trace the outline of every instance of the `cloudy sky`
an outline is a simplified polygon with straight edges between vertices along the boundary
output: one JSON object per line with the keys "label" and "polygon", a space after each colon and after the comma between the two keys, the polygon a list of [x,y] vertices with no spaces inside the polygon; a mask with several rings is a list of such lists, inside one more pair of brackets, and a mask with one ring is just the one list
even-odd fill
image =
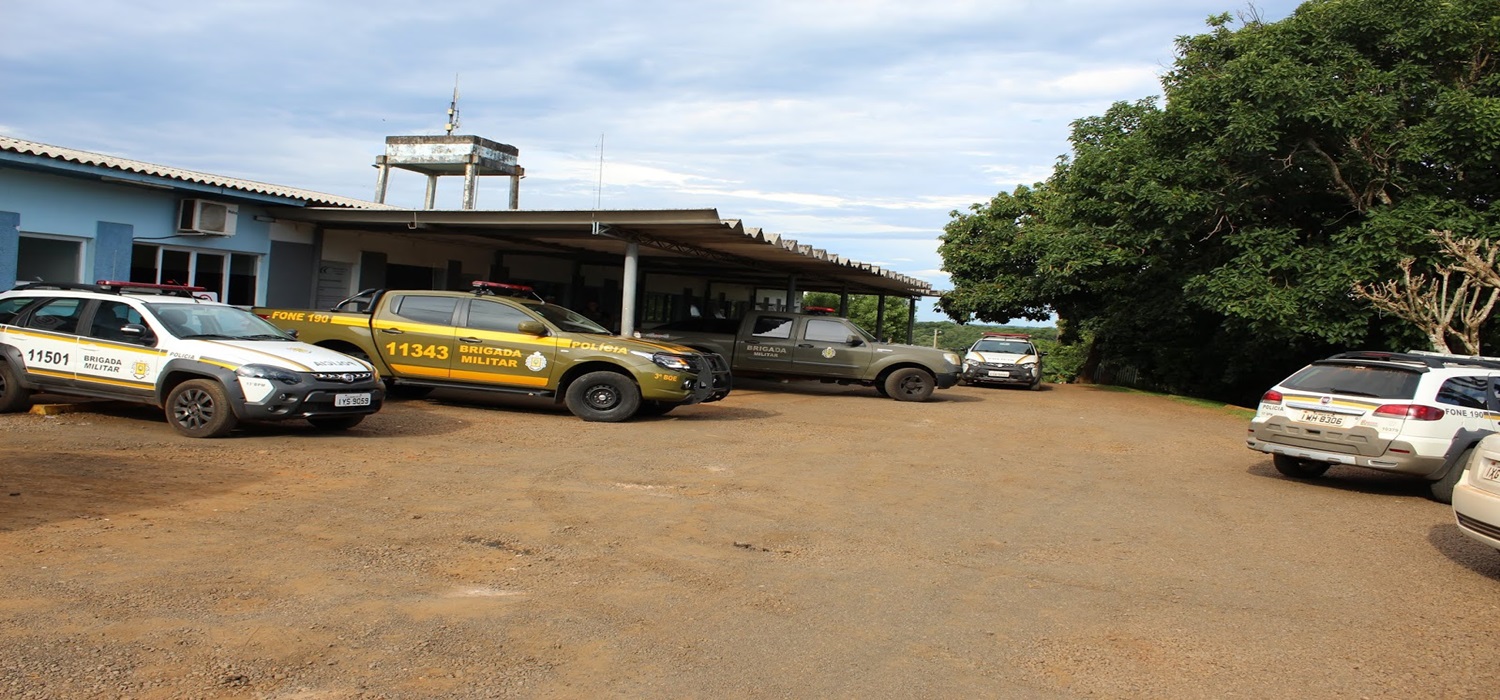
{"label": "cloudy sky", "polygon": [[[1290,0],[1161,0],[759,0],[754,2],[609,0],[395,2],[386,0],[200,0],[0,0],[0,134],[163,164],[367,199],[374,197],[374,162],[388,135],[441,134],[456,79],[462,132],[514,145],[526,170],[520,206],[530,209],[716,208],[721,216],[948,287],[935,247],[951,211],[1048,177],[1075,119],[1102,113],[1110,103],[1160,94],[1158,76],[1172,65],[1174,38],[1206,31],[1205,18],[1223,12],[1282,20],[1298,5]],[[392,175],[390,203],[420,207],[424,178],[399,171]],[[506,207],[506,178],[481,182],[480,207]],[[457,178],[439,193],[439,208],[460,207]]]}

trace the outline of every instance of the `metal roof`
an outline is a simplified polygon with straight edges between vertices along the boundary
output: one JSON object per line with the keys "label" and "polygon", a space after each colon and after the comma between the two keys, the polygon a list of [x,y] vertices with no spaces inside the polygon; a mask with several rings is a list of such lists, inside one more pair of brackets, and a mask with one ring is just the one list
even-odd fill
{"label": "metal roof", "polygon": [[718,282],[745,284],[771,289],[786,289],[789,275],[795,275],[797,290],[891,295],[909,297],[933,295],[930,283],[871,264],[857,261],[756,228],[746,227],[738,220],[721,218],[716,209],[648,210],[370,210],[315,208],[274,208],[277,217],[316,223],[326,231],[378,232],[411,239],[477,244],[511,253],[562,256],[588,264],[618,265],[627,241],[638,242],[643,270],[649,273],[707,276]]}
{"label": "metal roof", "polygon": [[0,152],[9,152],[140,175],[156,177],[249,193],[302,201],[312,206],[375,208],[390,208],[382,204],[302,189],[288,187],[176,168],[8,137],[0,135]]}

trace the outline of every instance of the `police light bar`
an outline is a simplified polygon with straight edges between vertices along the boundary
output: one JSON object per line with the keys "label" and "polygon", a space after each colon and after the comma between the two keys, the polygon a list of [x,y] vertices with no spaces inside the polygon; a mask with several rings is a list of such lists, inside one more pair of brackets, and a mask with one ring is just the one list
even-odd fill
{"label": "police light bar", "polygon": [[505,295],[515,297],[529,296],[540,299],[531,286],[523,285],[476,280],[471,283],[472,290],[477,294]]}
{"label": "police light bar", "polygon": [[829,307],[823,307],[815,306],[813,307],[805,307],[804,312],[811,315],[832,315],[837,313],[836,309]]}

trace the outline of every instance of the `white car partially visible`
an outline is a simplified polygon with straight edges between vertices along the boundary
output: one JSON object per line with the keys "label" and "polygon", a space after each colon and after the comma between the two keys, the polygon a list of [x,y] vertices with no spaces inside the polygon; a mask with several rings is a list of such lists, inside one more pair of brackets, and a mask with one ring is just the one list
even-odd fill
{"label": "white car partially visible", "polygon": [[1452,499],[1452,507],[1459,530],[1468,537],[1500,550],[1500,434],[1487,436],[1480,441],[1464,474],[1454,488]]}

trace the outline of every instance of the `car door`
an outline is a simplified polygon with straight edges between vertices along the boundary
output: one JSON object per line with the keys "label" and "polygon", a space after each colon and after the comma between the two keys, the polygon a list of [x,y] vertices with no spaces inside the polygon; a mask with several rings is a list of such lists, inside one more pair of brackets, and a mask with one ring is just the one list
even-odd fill
{"label": "car door", "polygon": [[785,373],[791,372],[795,317],[788,315],[766,314],[756,317],[746,336],[737,337],[734,360],[734,370]]}
{"label": "car door", "polygon": [[449,379],[455,355],[455,321],[460,297],[393,293],[385,308],[371,322],[372,333],[380,352],[389,366],[400,375],[416,379]]}
{"label": "car door", "polygon": [[555,373],[556,338],[522,333],[518,329],[523,322],[542,323],[518,308],[500,301],[484,298],[468,299],[456,340],[456,359],[452,368],[452,379],[469,382],[529,387],[550,387]]}
{"label": "car door", "polygon": [[101,392],[141,399],[153,398],[162,355],[154,346],[155,338],[146,330],[147,324],[141,311],[124,300],[100,300],[95,306],[78,338],[79,361],[75,377],[79,383]]}
{"label": "car door", "polygon": [[16,319],[15,327],[7,335],[20,353],[26,375],[33,382],[42,387],[68,388],[74,385],[77,367],[81,362],[77,336],[79,323],[88,300],[75,297],[56,297],[31,307]]}
{"label": "car door", "polygon": [[862,335],[842,318],[808,318],[805,322],[801,335],[793,351],[793,368],[796,373],[816,376],[854,379],[862,376],[872,359],[873,350],[863,339]]}

